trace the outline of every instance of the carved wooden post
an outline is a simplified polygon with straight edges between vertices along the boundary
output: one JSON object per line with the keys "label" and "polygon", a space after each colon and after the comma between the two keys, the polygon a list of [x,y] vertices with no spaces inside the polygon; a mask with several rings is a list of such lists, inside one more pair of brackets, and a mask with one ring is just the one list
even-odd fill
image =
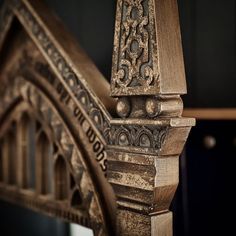
{"label": "carved wooden post", "polygon": [[117,197],[118,208],[117,219],[117,225],[118,235],[159,235],[172,235],[172,214],[168,209],[177,188],[179,176],[178,169],[178,157],[182,150],[191,127],[194,123],[194,119],[181,118],[183,104],[180,95],[186,93],[186,87],[177,4],[176,0],[117,0],[117,9],[111,87],[111,96],[118,97],[117,108],[117,113],[122,118],[111,121],[110,142],[108,148],[108,180],[112,185]]}

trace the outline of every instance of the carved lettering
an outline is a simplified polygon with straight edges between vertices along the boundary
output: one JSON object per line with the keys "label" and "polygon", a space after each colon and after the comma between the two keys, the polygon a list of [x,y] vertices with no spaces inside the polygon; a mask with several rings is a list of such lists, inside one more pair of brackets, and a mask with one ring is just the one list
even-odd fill
{"label": "carved lettering", "polygon": [[105,151],[104,146],[101,150],[101,152],[100,150],[97,154],[97,160],[100,161],[105,158]]}
{"label": "carved lettering", "polygon": [[74,115],[78,120],[81,126],[82,126],[85,120],[85,117],[84,116],[78,107],[75,107],[74,111]]}
{"label": "carved lettering", "polygon": [[90,143],[93,143],[93,150],[96,156],[96,160],[99,162],[101,167],[103,171],[106,171],[106,167],[105,163],[106,159],[106,155],[104,146],[103,146],[94,132],[91,127],[89,127],[86,133]]}
{"label": "carved lettering", "polygon": [[86,133],[90,143],[93,143],[95,140],[96,136],[94,132],[91,128],[90,126]]}
{"label": "carved lettering", "polygon": [[106,171],[107,169],[107,159],[104,160],[104,161],[100,163],[100,165],[103,171]]}
{"label": "carved lettering", "polygon": [[60,96],[60,100],[66,104],[68,104],[71,98],[70,98],[69,94],[64,87],[62,83],[59,83],[57,86],[57,91]]}
{"label": "carved lettering", "polygon": [[96,141],[93,146],[93,148],[94,152],[98,152],[100,150],[101,146],[100,142]]}

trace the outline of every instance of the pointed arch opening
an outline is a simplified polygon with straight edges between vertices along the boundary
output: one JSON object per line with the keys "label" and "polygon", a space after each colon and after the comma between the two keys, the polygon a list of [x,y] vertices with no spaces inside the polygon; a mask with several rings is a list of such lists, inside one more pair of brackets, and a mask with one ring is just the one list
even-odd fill
{"label": "pointed arch opening", "polygon": [[29,161],[28,163],[29,157],[29,138],[30,128],[29,130],[30,119],[29,115],[27,113],[23,113],[23,114],[19,122],[19,137],[18,141],[19,155],[20,157],[18,161],[19,161],[19,166],[20,182],[20,186],[23,188],[28,188],[29,184]]}
{"label": "pointed arch opening", "polygon": [[0,182],[3,182],[3,142],[4,141],[0,140]]}
{"label": "pointed arch opening", "polygon": [[1,141],[1,145],[0,164],[0,170],[1,172],[0,177],[0,181],[10,185],[16,185],[17,180],[17,176],[16,161],[17,161],[16,154],[17,152],[16,147],[16,122],[12,123],[7,133],[5,133],[3,138]]}
{"label": "pointed arch opening", "polygon": [[46,134],[42,131],[39,136],[37,142],[36,150],[37,156],[37,190],[39,194],[47,195],[52,193],[53,185],[52,187],[53,181],[53,171],[52,173],[53,167],[53,148]]}
{"label": "pointed arch opening", "polygon": [[73,189],[75,186],[75,180],[73,175],[71,173],[70,176],[70,189]]}
{"label": "pointed arch opening", "polygon": [[7,135],[7,139],[8,159],[8,183],[11,185],[16,185],[17,183],[17,163],[16,148],[17,144],[16,143],[16,124],[17,123],[13,122],[11,128],[8,133]]}
{"label": "pointed arch opening", "polygon": [[64,159],[61,155],[58,155],[58,156],[55,163],[55,198],[58,200],[63,200],[67,199],[68,195],[68,173],[66,163]]}
{"label": "pointed arch opening", "polygon": [[78,208],[82,203],[82,197],[80,191],[77,189],[75,189],[72,196],[71,201],[71,206],[75,208]]}
{"label": "pointed arch opening", "polygon": [[34,189],[35,191],[36,185],[36,162],[35,158],[36,154],[36,144],[35,140],[36,128],[35,120],[33,119],[31,119],[29,125],[29,131],[28,136],[29,134],[28,144],[29,148],[28,149],[28,161],[27,159],[28,165],[28,176],[29,174],[28,181],[28,188],[30,189]]}
{"label": "pointed arch opening", "polygon": [[6,184],[8,184],[9,180],[8,179],[8,158],[9,154],[7,153],[9,153],[8,140],[8,133],[4,135],[2,142],[2,181]]}

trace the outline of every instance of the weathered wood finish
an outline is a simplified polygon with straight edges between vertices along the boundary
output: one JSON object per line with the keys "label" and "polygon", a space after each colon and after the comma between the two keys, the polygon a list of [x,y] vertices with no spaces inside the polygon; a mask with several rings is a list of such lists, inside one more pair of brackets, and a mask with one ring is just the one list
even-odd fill
{"label": "weathered wood finish", "polygon": [[168,210],[178,184],[179,175],[178,171],[179,165],[178,158],[182,150],[191,127],[194,123],[193,120],[181,118],[183,107],[182,101],[179,95],[186,92],[183,57],[181,43],[177,4],[176,0],[145,0],[141,1],[117,0],[117,16],[116,20],[111,91],[112,96],[118,97],[117,112],[123,120],[112,120],[111,123],[114,130],[110,133],[115,135],[114,142],[108,146],[108,180],[112,185],[117,197],[118,211],[117,227],[120,235],[172,235],[172,215]]}
{"label": "weathered wood finish", "polygon": [[[92,228],[96,235],[172,235],[172,214],[168,209],[178,184],[178,159],[188,136],[189,132],[195,121],[188,118],[182,118],[183,105],[180,95],[186,92],[177,5],[175,0],[118,0],[111,85],[111,95],[116,98],[109,97],[109,85],[75,41],[42,2],[38,0],[6,0],[1,12],[0,38],[0,198],[49,215]],[[115,107],[120,118],[111,118]]]}

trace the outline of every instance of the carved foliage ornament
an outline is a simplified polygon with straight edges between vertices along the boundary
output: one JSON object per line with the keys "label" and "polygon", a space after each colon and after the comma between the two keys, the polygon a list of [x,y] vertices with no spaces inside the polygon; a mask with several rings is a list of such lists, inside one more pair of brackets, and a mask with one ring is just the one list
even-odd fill
{"label": "carved foliage ornament", "polygon": [[143,149],[144,148],[148,148],[154,150],[158,150],[161,148],[165,138],[165,136],[167,132],[167,127],[159,128],[151,126],[133,125],[121,125],[117,126],[113,125],[109,133],[110,137],[110,145],[114,145],[122,147],[134,147]]}

